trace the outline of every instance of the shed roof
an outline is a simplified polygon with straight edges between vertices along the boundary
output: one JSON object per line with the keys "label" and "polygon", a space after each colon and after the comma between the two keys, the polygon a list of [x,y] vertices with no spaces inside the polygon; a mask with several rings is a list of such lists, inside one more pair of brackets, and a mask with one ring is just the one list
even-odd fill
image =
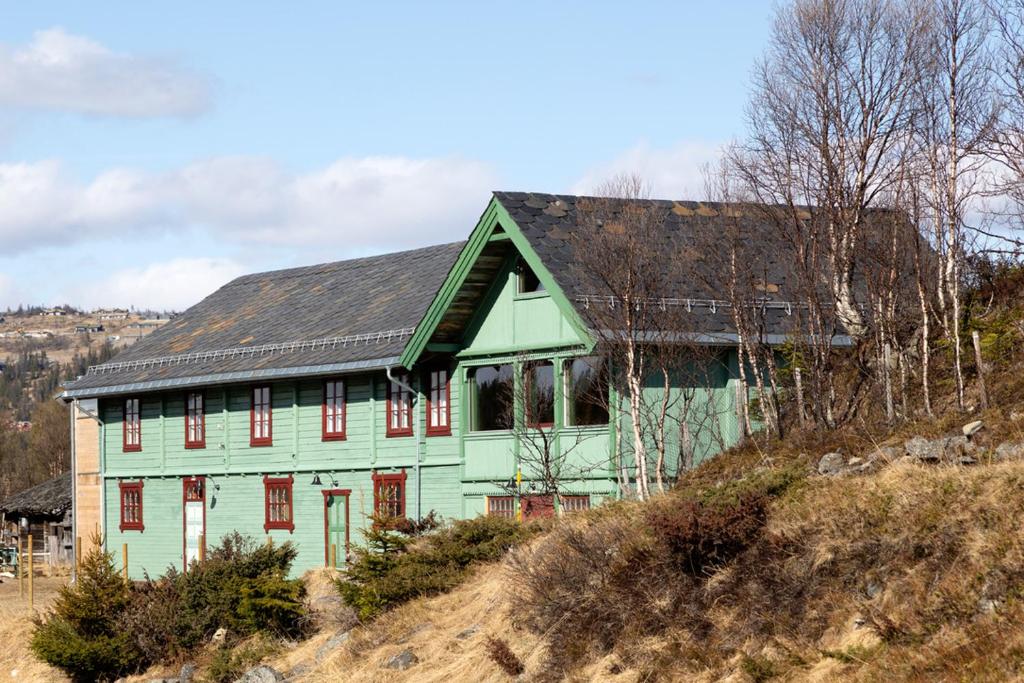
{"label": "shed roof", "polygon": [[71,508],[72,498],[72,484],[71,473],[67,472],[43,483],[23,491],[12,496],[0,503],[0,512],[12,517],[39,517],[58,518]]}

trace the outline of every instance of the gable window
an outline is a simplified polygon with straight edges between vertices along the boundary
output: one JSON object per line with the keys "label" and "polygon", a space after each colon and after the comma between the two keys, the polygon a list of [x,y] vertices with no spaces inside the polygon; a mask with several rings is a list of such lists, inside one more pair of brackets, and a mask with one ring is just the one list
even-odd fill
{"label": "gable window", "polygon": [[554,364],[548,361],[541,362],[531,362],[524,365],[524,376],[526,403],[526,422],[528,427],[543,428],[554,426]]}
{"label": "gable window", "polygon": [[405,518],[405,502],[406,474],[403,469],[400,473],[388,474],[382,474],[372,473],[374,496],[374,510],[376,514],[384,517]]}
{"label": "gable window", "polygon": [[472,431],[510,430],[513,425],[514,381],[514,371],[512,364],[503,364],[472,368],[469,375],[469,389]]}
{"label": "gable window", "polygon": [[567,361],[565,367],[565,424],[576,426],[607,425],[609,421],[608,401],[609,397],[609,377],[607,360],[599,357],[584,357]]}
{"label": "gable window", "polygon": [[447,368],[429,370],[427,374],[427,383],[429,390],[427,402],[427,435],[451,435],[450,384],[450,376]]}
{"label": "gable window", "polygon": [[144,530],[143,517],[143,482],[119,482],[120,496],[120,531],[135,530],[140,532]]}
{"label": "gable window", "polygon": [[487,496],[487,514],[490,516],[496,516],[511,519],[515,519],[515,509],[514,498],[511,496]]}
{"label": "gable window", "polygon": [[345,439],[345,383],[341,380],[331,380],[324,383],[322,414],[322,437],[324,441]]}
{"label": "gable window", "polygon": [[519,294],[541,293],[546,291],[544,286],[534,272],[525,261],[520,260],[517,273],[517,290]]}
{"label": "gable window", "polygon": [[189,449],[200,448],[205,448],[205,414],[204,397],[201,392],[191,392],[186,395],[185,432],[185,447]]}
{"label": "gable window", "polygon": [[[413,419],[412,398],[409,391],[395,381],[389,381],[387,385],[387,426],[386,433],[387,437],[408,436],[413,435]],[[398,381],[407,386],[409,385],[409,377],[406,373],[395,377]]]}
{"label": "gable window", "polygon": [[141,451],[141,423],[140,402],[140,398],[130,398],[125,400],[124,407],[123,432],[123,451],[127,452],[136,451]]}
{"label": "gable window", "polygon": [[290,532],[294,531],[293,512],[293,478],[290,474],[288,477],[277,478],[264,476],[265,496],[265,521],[264,528],[266,532],[272,529],[284,529]]}
{"label": "gable window", "polygon": [[251,394],[250,431],[250,446],[272,446],[272,419],[271,388],[268,386],[252,387]]}

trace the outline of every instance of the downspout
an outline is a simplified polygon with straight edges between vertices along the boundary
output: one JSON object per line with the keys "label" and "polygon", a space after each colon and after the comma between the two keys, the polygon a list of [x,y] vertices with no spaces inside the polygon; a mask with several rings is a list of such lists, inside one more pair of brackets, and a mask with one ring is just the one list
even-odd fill
{"label": "downspout", "polygon": [[[387,379],[408,392],[413,399],[413,432],[415,443],[415,459],[414,466],[415,488],[415,518],[418,522],[421,517],[421,494],[420,471],[421,450],[420,427],[420,422],[418,409],[419,403],[419,394],[409,385],[396,378],[392,373],[393,366],[389,365],[385,367]],[[387,415],[385,419],[391,419]]]}

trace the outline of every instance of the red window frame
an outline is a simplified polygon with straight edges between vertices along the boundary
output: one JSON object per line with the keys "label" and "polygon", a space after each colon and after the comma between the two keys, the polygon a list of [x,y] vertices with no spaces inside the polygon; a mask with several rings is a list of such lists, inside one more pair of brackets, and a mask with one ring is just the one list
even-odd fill
{"label": "red window frame", "polygon": [[[293,487],[294,480],[293,475],[285,477],[264,477],[265,497],[265,520],[264,529],[266,533],[273,529],[279,529],[288,530],[291,534],[294,530],[294,510]],[[285,494],[286,500],[272,500],[275,495],[280,496],[281,492]]]}
{"label": "red window frame", "polygon": [[[424,379],[424,385],[427,389],[427,423],[426,432],[427,436],[445,436],[451,434],[451,374],[449,368],[444,366],[432,368],[426,371]],[[444,380],[444,387],[437,386],[435,382],[443,372]],[[443,406],[439,406],[440,399],[443,399]]]}
{"label": "red window frame", "polygon": [[122,404],[123,412],[122,432],[123,442],[123,452],[137,452],[142,450],[141,421],[141,399],[136,397],[134,398],[126,398]]}
{"label": "red window frame", "polygon": [[[272,427],[272,418],[273,414],[272,403],[273,398],[271,385],[251,386],[250,393],[250,446],[254,447],[261,446],[271,446],[273,442]],[[261,400],[257,404],[257,392],[266,392],[266,403]],[[263,424],[262,434],[257,437],[257,419]],[[259,409],[260,416],[256,417]],[[263,413],[265,409],[265,418]]]}
{"label": "red window frame", "polygon": [[[344,380],[338,379],[325,381],[323,385],[322,400],[322,441],[345,440],[346,434],[347,409],[346,405],[347,397],[347,386]],[[337,428],[340,416],[340,429]]]}
{"label": "red window frame", "polygon": [[[393,437],[413,436],[413,409],[412,404],[413,398],[412,393],[402,387],[392,380],[388,380],[386,396],[386,437]],[[406,397],[405,411],[407,426],[395,425],[392,419],[399,417],[400,405],[398,410],[393,410],[394,396],[397,392],[399,399]],[[403,374],[396,377],[408,386],[409,382],[409,375]]]}
{"label": "red window frame", "polygon": [[120,531],[144,531],[143,512],[143,492],[144,482],[140,480],[136,482],[119,482],[120,500]]}
{"label": "red window frame", "polygon": [[516,519],[515,500],[513,496],[487,496],[487,515],[502,517],[509,519]]}
{"label": "red window frame", "polygon": [[185,449],[200,449],[205,448],[205,392],[186,392],[185,397]]}
{"label": "red window frame", "polygon": [[[389,474],[372,473],[374,500],[374,514],[381,514],[383,504],[394,503],[394,508],[386,511],[387,516],[391,517],[404,518],[406,513],[406,482],[407,476],[404,468],[401,472]],[[398,494],[393,499],[389,496],[386,501],[384,497],[385,490],[392,487],[397,487]]]}

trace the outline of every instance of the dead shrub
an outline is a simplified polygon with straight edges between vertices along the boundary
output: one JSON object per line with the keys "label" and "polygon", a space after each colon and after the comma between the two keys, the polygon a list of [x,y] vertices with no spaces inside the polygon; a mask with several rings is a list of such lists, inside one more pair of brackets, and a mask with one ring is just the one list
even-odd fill
{"label": "dead shrub", "polygon": [[514,677],[523,673],[525,669],[524,665],[520,659],[511,649],[504,639],[488,636],[486,642],[486,647],[489,658],[510,677]]}

